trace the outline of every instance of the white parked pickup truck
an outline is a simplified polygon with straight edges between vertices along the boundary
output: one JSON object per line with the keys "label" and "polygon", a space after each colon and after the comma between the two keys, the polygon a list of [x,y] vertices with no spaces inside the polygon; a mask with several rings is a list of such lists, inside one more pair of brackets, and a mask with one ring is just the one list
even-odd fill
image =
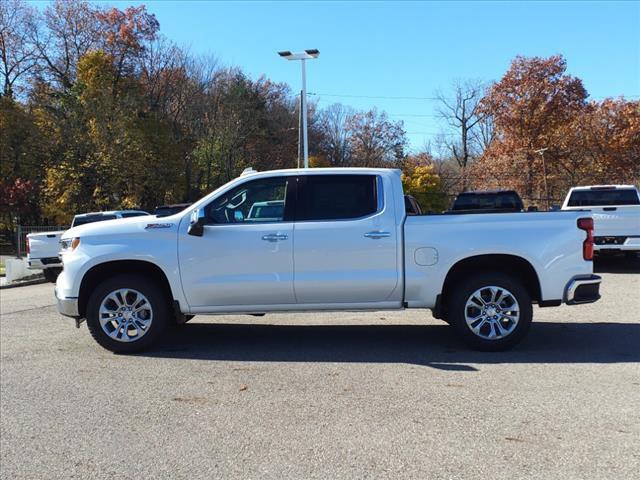
{"label": "white parked pickup truck", "polygon": [[624,252],[631,257],[640,253],[640,193],[637,187],[630,185],[598,185],[594,186],[575,187],[570,190],[562,206],[563,211],[586,209],[591,210],[594,221],[594,248],[596,252]]}
{"label": "white parked pickup truck", "polygon": [[[50,231],[52,232],[31,233],[26,236],[28,268],[42,270],[46,280],[52,282],[56,282],[57,278],[63,267],[61,259],[59,255],[60,247],[60,240],[64,231]],[[75,215],[71,225],[73,227],[90,223],[115,219],[149,215],[147,212],[135,210],[124,210],[120,211],[96,212]]]}
{"label": "white parked pickup truck", "polygon": [[62,261],[59,255],[60,246],[59,242],[64,231],[50,231],[52,232],[31,233],[27,234],[26,238],[27,254],[27,264],[29,269],[42,270],[45,279],[50,282],[55,282],[59,274],[62,270]]}
{"label": "white parked pickup truck", "polygon": [[[297,169],[244,174],[198,201],[189,210],[159,219],[151,216],[104,222],[72,228],[62,236],[64,269],[55,285],[59,311],[64,315],[87,321],[89,331],[100,346],[124,354],[153,346],[172,322],[183,323],[195,314],[260,314],[272,312],[381,310],[411,308],[431,309],[436,317],[447,321],[470,346],[485,350],[508,349],[524,337],[532,320],[532,305],[549,306],[595,302],[599,297],[600,278],[592,273],[592,220],[588,212],[407,216],[399,170],[346,168],[342,169]],[[249,214],[256,205],[278,205],[270,202],[282,202],[283,208],[264,217]]]}

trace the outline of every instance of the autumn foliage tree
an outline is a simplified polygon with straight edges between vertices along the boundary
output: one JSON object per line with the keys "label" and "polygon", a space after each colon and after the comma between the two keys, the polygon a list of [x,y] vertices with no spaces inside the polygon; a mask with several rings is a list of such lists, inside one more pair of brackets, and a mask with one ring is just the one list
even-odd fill
{"label": "autumn foliage tree", "polygon": [[495,134],[481,161],[476,164],[473,177],[478,185],[516,188],[531,203],[546,199],[547,192],[552,201],[559,201],[571,186],[588,183],[634,182],[638,180],[638,172],[640,131],[638,121],[639,103],[621,99],[609,99],[602,102],[588,101],[588,94],[580,79],[566,73],[566,61],[561,55],[547,58],[534,58],[517,57],[501,80],[493,85],[482,102],[482,107],[494,122]]}
{"label": "autumn foliage tree", "polygon": [[609,98],[599,102],[590,102],[572,124],[568,126],[562,145],[568,154],[558,160],[560,181],[564,179],[572,185],[580,184],[637,183],[640,178],[640,101],[629,101],[621,98],[615,99]]}
{"label": "autumn foliage tree", "polygon": [[[286,84],[274,82],[265,77],[252,78],[238,67],[220,65],[214,56],[194,56],[161,35],[158,20],[143,6],[113,8],[84,0],[53,0],[41,8],[33,8],[23,0],[0,0],[0,171],[5,195],[13,198],[11,206],[3,205],[5,218],[15,217],[17,199],[24,204],[19,214],[40,222],[67,223],[74,214],[94,210],[136,207],[151,210],[160,203],[194,201],[239,174],[247,166],[262,170],[296,166],[299,147],[299,99]],[[566,60],[559,56],[547,58],[516,58],[505,76],[487,91],[466,83],[455,91],[455,101],[442,106],[459,139],[447,144],[445,157],[433,159],[428,154],[407,153],[407,136],[403,123],[374,108],[360,111],[340,104],[323,107],[312,101],[309,105],[309,153],[312,166],[355,166],[403,168],[405,186],[429,211],[445,208],[447,198],[461,188],[497,186],[516,188],[529,198],[544,194],[543,157],[536,151],[546,148],[544,157],[550,196],[560,196],[567,187],[578,183],[633,182],[639,178],[640,104],[622,98],[591,102],[580,80],[566,73]],[[476,184],[460,181],[460,170],[472,170],[467,177]]]}
{"label": "autumn foliage tree", "polygon": [[375,109],[365,112],[359,112],[351,116],[348,121],[348,128],[350,132],[349,140],[351,152],[351,164],[366,167],[390,167],[397,166],[404,156],[404,150],[407,142],[402,122],[394,122],[389,120],[385,112],[379,112]]}
{"label": "autumn foliage tree", "polygon": [[437,212],[441,211],[447,207],[447,198],[442,192],[440,179],[435,169],[431,156],[425,153],[410,155],[404,161],[402,167],[403,172],[402,177],[403,188],[405,193],[414,196],[422,208],[424,212]]}
{"label": "autumn foliage tree", "polygon": [[543,193],[543,170],[542,157],[536,151],[546,148],[545,160],[549,166],[554,165],[558,158],[567,155],[561,143],[566,127],[574,122],[586,104],[587,93],[580,79],[566,74],[566,61],[560,55],[547,58],[535,58],[516,57],[502,79],[491,87],[487,95],[482,101],[482,108],[493,118],[496,137],[485,153],[485,157],[492,160],[483,164],[478,170],[502,183],[506,175],[519,173],[511,180],[528,199]]}
{"label": "autumn foliage tree", "polygon": [[35,205],[37,202],[37,186],[31,181],[18,178],[13,181],[4,181],[0,182],[0,223],[4,228],[13,229],[15,221],[32,221],[35,217]]}

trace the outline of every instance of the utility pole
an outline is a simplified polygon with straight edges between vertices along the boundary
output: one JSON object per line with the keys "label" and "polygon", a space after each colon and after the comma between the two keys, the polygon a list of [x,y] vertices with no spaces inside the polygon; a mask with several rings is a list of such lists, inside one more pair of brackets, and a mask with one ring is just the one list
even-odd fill
{"label": "utility pole", "polygon": [[541,156],[543,171],[543,176],[545,192],[546,202],[546,206],[547,212],[550,208],[549,199],[548,186],[545,159],[544,152],[548,150],[548,147],[546,147],[533,151]]}
{"label": "utility pole", "polygon": [[302,146],[304,161],[304,168],[308,168],[308,137],[307,114],[306,83],[306,60],[318,58],[320,52],[316,49],[308,49],[303,52],[297,53],[293,53],[289,51],[282,51],[277,53],[288,60],[301,60],[302,82],[301,106],[302,126],[302,133],[303,139]]}

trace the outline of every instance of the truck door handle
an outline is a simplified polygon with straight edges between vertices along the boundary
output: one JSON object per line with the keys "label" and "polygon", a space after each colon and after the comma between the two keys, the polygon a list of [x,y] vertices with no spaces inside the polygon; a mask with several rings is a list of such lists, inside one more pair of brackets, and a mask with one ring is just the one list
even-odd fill
{"label": "truck door handle", "polygon": [[267,234],[262,236],[262,240],[271,242],[275,242],[280,240],[284,240],[288,239],[288,235],[286,234]]}
{"label": "truck door handle", "polygon": [[377,239],[389,237],[391,236],[391,232],[379,231],[373,231],[364,234],[364,237],[373,239]]}

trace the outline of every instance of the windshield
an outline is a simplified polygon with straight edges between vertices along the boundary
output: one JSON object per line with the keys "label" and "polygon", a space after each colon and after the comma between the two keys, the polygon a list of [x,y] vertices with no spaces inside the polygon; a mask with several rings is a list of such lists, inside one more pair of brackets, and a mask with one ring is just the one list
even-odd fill
{"label": "windshield", "polygon": [[72,227],[78,226],[91,223],[103,221],[107,220],[116,219],[116,215],[91,215],[79,217],[75,217],[72,224]]}
{"label": "windshield", "polygon": [[640,205],[640,200],[634,189],[608,189],[606,190],[577,190],[572,192],[568,204],[569,207],[584,206],[606,206],[629,205]]}

